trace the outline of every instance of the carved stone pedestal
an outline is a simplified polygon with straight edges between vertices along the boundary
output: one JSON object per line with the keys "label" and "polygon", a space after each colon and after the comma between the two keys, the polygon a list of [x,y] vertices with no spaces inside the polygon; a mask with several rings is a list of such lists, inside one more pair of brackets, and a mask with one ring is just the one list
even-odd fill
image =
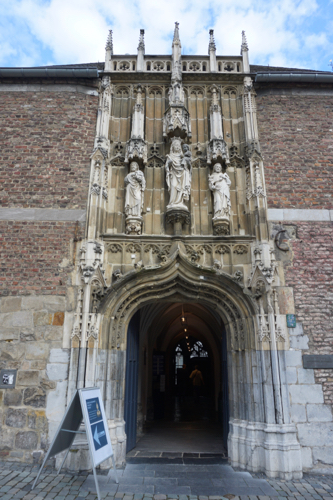
{"label": "carved stone pedestal", "polygon": [[230,234],[230,227],[229,219],[215,217],[217,218],[213,218],[212,223],[213,221],[213,234],[216,235],[226,235]]}
{"label": "carved stone pedestal", "polygon": [[142,226],[143,218],[140,216],[128,216],[126,219],[126,234],[132,234],[141,235],[142,233]]}
{"label": "carved stone pedestal", "polygon": [[174,234],[177,235],[181,235],[182,233],[182,228],[183,224],[190,224],[190,213],[187,209],[175,208],[171,208],[167,210],[166,215],[166,223],[172,223],[174,226]]}

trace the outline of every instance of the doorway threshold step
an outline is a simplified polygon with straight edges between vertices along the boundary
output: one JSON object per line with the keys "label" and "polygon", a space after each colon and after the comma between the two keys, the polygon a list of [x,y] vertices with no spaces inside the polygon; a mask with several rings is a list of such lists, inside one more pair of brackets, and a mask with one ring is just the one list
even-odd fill
{"label": "doorway threshold step", "polygon": [[131,464],[148,463],[165,464],[169,463],[178,464],[196,464],[200,465],[205,464],[209,465],[216,464],[227,463],[228,459],[227,455],[223,453],[206,453],[172,452],[150,451],[146,450],[142,451],[137,450],[133,450],[126,455],[126,462]]}

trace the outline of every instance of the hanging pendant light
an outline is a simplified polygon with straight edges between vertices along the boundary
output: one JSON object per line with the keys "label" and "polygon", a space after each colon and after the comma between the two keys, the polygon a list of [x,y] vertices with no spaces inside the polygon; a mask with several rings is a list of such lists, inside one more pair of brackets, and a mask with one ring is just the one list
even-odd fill
{"label": "hanging pendant light", "polygon": [[187,325],[187,320],[184,314],[183,305],[182,303],[182,312],[181,319],[181,323],[183,326]]}

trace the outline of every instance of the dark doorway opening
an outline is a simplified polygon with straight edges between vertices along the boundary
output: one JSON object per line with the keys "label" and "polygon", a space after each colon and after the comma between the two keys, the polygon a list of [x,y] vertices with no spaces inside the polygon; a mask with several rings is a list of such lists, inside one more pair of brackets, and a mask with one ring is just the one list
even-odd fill
{"label": "dark doorway opening", "polygon": [[[132,450],[129,456],[159,456],[164,453],[225,454],[228,434],[228,392],[226,354],[226,346],[223,323],[210,313],[207,307],[195,304],[166,304],[155,311],[142,307],[140,326],[135,338],[140,338],[136,364],[136,382],[132,380],[133,374],[133,332],[135,328],[131,321],[128,334],[127,358],[130,364],[126,369],[125,414],[127,441],[127,451]],[[196,366],[201,373],[202,383],[194,385]],[[138,398],[136,403],[127,399],[127,394],[132,394],[133,390],[137,392]],[[140,419],[143,423],[143,427],[133,439],[136,421],[135,435]],[[132,381],[133,385],[131,389],[126,386]],[[126,374],[129,369],[132,375]]]}

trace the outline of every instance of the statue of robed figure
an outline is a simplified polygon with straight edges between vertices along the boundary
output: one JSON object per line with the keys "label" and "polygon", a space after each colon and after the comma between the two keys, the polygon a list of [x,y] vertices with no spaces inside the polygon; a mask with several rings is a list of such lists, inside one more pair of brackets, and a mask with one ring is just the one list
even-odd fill
{"label": "statue of robed figure", "polygon": [[138,163],[133,161],[130,165],[130,173],[124,178],[125,190],[125,203],[126,225],[126,234],[141,234],[142,222],[142,213],[146,183],[143,172],[139,168]]}
{"label": "statue of robed figure", "polygon": [[212,174],[208,176],[209,189],[212,190],[214,202],[214,216],[213,218],[214,234],[229,234],[229,223],[231,207],[230,196],[230,189],[231,181],[227,173],[223,173],[221,163],[215,163]]}
{"label": "statue of robed figure", "polygon": [[169,155],[167,155],[167,160],[165,166],[167,184],[170,195],[169,203],[167,209],[179,208],[187,211],[188,209],[184,202],[189,200],[191,188],[192,171],[191,160],[191,153],[188,145],[184,144],[182,150],[181,141],[179,138],[174,138],[173,137]]}

